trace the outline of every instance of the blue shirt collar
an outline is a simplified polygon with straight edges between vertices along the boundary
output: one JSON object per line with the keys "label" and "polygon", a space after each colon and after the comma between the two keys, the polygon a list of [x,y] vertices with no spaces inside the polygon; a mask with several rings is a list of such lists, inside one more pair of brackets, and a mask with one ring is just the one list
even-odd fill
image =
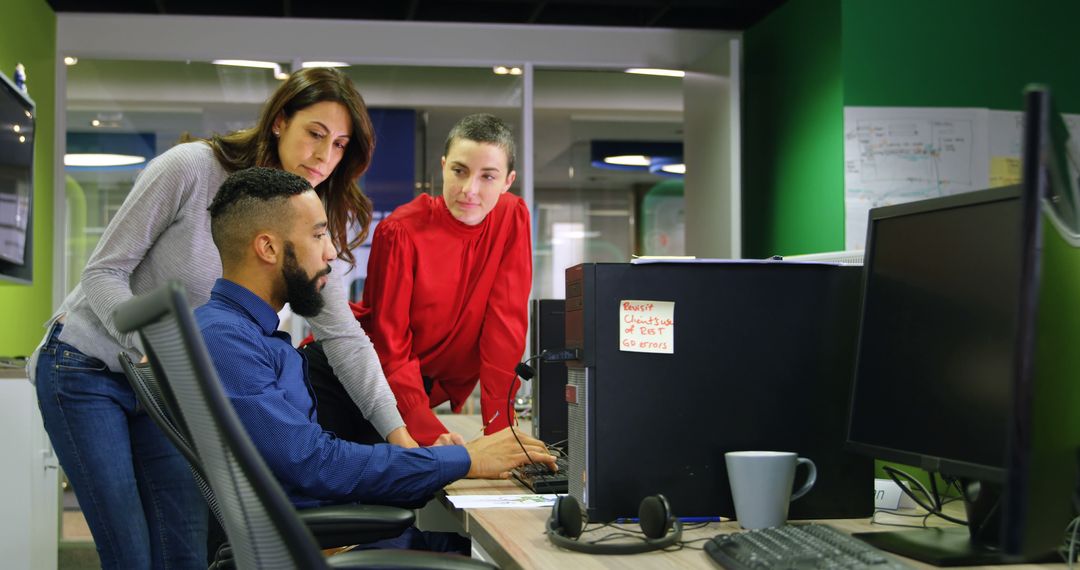
{"label": "blue shirt collar", "polygon": [[257,295],[245,287],[224,278],[218,278],[215,283],[211,295],[247,314],[262,330],[265,335],[270,336],[275,332],[279,324],[279,319],[277,314],[269,304]]}

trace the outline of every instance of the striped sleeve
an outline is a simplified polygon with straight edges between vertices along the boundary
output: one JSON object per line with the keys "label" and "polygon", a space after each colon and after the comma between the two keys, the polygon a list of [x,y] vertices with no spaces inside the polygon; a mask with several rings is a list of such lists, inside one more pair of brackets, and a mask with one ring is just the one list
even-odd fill
{"label": "striped sleeve", "polygon": [[405,425],[398,411],[395,397],[385,378],[378,356],[371,341],[353,315],[348,305],[340,277],[331,277],[323,291],[326,304],[318,316],[309,319],[316,339],[320,341],[335,375],[364,416],[384,438],[394,430]]}

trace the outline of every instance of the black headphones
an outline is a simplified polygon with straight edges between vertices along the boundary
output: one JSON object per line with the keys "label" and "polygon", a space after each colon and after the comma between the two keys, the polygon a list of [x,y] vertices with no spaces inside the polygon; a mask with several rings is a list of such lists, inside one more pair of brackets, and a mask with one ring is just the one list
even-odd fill
{"label": "black headphones", "polygon": [[672,513],[667,499],[659,494],[642,499],[639,508],[639,522],[646,541],[638,543],[605,543],[583,542],[578,539],[583,532],[584,520],[581,508],[577,500],[571,496],[557,496],[547,523],[546,533],[553,544],[564,549],[591,554],[634,554],[663,549],[679,543],[682,536],[682,524]]}

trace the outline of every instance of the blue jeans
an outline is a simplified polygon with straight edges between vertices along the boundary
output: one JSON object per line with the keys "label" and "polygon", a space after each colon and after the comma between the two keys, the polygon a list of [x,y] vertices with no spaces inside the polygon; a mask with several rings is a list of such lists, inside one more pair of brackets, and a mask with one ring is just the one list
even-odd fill
{"label": "blue jeans", "polygon": [[56,324],[41,352],[36,369],[36,389],[44,423],[61,465],[71,482],[94,539],[103,569],[203,569],[207,568],[206,543],[208,508],[192,477],[188,464],[140,406],[123,373],[111,372],[101,360],[83,354],[77,349],[57,339],[62,325]]}

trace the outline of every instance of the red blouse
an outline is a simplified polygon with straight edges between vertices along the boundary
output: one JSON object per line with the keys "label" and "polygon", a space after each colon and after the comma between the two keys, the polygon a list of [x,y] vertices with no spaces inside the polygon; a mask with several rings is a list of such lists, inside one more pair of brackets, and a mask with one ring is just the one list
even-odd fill
{"label": "red blouse", "polygon": [[[479,380],[481,387],[481,413],[489,434],[508,426],[507,397],[513,381],[515,391],[518,382],[514,370],[523,355],[528,318],[527,307],[532,278],[530,221],[527,206],[521,198],[505,192],[482,223],[471,227],[453,218],[442,198],[423,195],[400,207],[378,225],[374,233],[362,302],[352,307],[374,344],[402,416],[413,438],[427,446],[447,430],[430,408],[449,400],[454,411],[459,411]],[[430,396],[425,393],[423,376],[434,380]]]}

